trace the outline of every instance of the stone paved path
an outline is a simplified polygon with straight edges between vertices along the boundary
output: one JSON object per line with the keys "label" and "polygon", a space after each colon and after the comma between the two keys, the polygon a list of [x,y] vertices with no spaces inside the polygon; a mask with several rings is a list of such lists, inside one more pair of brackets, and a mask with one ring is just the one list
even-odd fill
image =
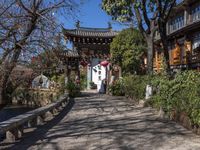
{"label": "stone paved path", "polygon": [[71,105],[52,121],[47,124],[40,127],[33,132],[25,134],[25,136],[17,143],[5,145],[11,148],[9,149],[24,150],[26,149],[31,150],[35,150],[39,149],[44,150],[200,150],[200,137],[193,134],[176,123],[160,119],[156,116],[150,108],[142,108],[138,106],[134,106],[132,102],[122,97],[114,97],[93,95],[92,97],[78,98],[74,101],[71,101]]}

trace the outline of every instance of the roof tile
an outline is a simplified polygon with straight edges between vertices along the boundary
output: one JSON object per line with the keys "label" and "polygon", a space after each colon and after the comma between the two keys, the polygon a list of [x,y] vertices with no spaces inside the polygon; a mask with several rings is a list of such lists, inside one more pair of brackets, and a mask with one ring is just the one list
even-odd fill
{"label": "roof tile", "polygon": [[115,37],[118,33],[117,31],[113,31],[107,28],[84,28],[80,27],[82,28],[72,29],[63,29],[63,32],[67,35],[75,36],[88,37],[106,37],[104,38],[111,37]]}

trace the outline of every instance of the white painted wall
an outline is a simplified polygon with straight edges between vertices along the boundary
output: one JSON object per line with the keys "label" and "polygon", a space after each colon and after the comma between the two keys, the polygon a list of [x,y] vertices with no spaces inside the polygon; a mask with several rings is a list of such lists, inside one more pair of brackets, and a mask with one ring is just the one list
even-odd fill
{"label": "white painted wall", "polygon": [[102,80],[105,79],[106,75],[106,68],[100,65],[99,62],[103,61],[101,60],[96,58],[94,59],[93,59],[91,64],[92,72],[92,80],[96,85],[97,83],[97,88],[98,92],[101,86]]}

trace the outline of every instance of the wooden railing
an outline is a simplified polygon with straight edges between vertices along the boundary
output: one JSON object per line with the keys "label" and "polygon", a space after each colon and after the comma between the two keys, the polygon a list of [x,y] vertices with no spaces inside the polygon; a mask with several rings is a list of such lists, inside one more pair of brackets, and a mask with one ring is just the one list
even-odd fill
{"label": "wooden railing", "polygon": [[25,126],[28,127],[32,127],[34,126],[43,124],[45,120],[51,116],[51,118],[56,115],[57,115],[59,111],[61,111],[68,102],[68,94],[61,96],[57,101],[53,103],[43,107],[41,107],[32,111],[30,111],[21,115],[14,117],[6,121],[2,122],[0,122],[0,134],[5,134],[6,132],[6,139],[11,142],[13,142],[17,139],[21,137],[22,137],[24,128]]}

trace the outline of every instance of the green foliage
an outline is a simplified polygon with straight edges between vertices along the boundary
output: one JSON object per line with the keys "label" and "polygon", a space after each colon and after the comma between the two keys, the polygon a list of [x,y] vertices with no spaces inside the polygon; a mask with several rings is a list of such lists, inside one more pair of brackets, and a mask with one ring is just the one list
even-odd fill
{"label": "green foliage", "polygon": [[28,91],[31,91],[27,88],[22,88],[20,87],[16,89],[15,90],[12,94],[12,98],[16,97],[15,98],[17,97],[18,99],[25,100],[30,100],[30,92]]}
{"label": "green foliage", "polygon": [[157,75],[152,78],[151,81],[152,86],[153,84],[154,90],[154,94],[151,100],[153,100],[152,104],[154,108],[155,107],[159,109],[161,106],[165,112],[166,111],[170,109],[169,107],[170,107],[168,99],[168,95],[169,96],[167,92],[169,91],[165,90],[166,89],[170,89],[172,85],[171,84],[169,78],[167,76],[160,74],[162,75]]}
{"label": "green foliage", "polygon": [[143,61],[141,58],[144,53],[144,52],[146,49],[146,44],[142,36],[138,30],[131,28],[130,29],[126,29],[121,32],[120,33],[119,35],[114,38],[112,43],[111,44],[110,48],[112,56],[112,62],[117,64],[121,66],[124,74],[131,73],[140,72],[141,68],[141,65]]}
{"label": "green foliage", "polygon": [[144,99],[145,95],[145,92],[146,86],[148,82],[148,76],[143,76],[133,75],[129,75],[124,78],[124,83],[125,87],[124,85],[125,94],[126,96],[131,98],[137,101],[142,100],[140,99]]}
{"label": "green foliage", "polygon": [[85,73],[86,74],[81,74],[80,77],[80,86],[81,90],[85,89],[87,86],[87,74]]}
{"label": "green foliage", "polygon": [[[102,0],[102,8],[108,15],[112,16],[112,19],[121,22],[129,22],[135,20],[135,18],[138,18],[134,15],[136,14],[136,9],[142,11],[140,15],[141,15],[145,23],[143,26],[145,26],[145,24],[148,24],[148,20],[147,22],[146,19],[150,20],[150,19],[155,17],[155,14],[159,13],[160,14],[156,16],[159,18],[165,18],[167,13],[172,6],[174,6],[176,0],[164,0],[160,1],[152,0],[146,1],[128,0]],[[144,19],[143,17],[145,16],[146,18]],[[158,10],[159,8],[159,12]],[[142,13],[143,11],[143,15]]]}
{"label": "green foliage", "polygon": [[64,93],[65,87],[66,89],[65,84],[65,75],[63,74],[59,74],[61,75],[54,75],[51,77],[51,81],[54,81],[60,85],[60,89],[61,93]]}
{"label": "green foliage", "polygon": [[[153,17],[152,13],[156,12],[157,8],[159,7],[160,9],[170,5],[171,4],[173,0],[165,0],[157,2],[158,1],[152,0],[146,1],[128,0],[102,0],[102,9],[105,10],[108,15],[112,16],[112,19],[121,22],[128,22],[132,21],[136,17],[135,14],[135,9],[137,9],[144,10],[144,11],[146,14],[143,14],[143,16],[147,14],[148,12],[149,14],[149,18]],[[157,5],[160,4],[159,6]]]}
{"label": "green foliage", "polygon": [[102,9],[106,11],[109,14],[107,15],[111,15],[113,20],[116,20],[121,22],[125,22],[130,21],[133,15],[132,8],[133,1],[131,0],[111,0],[113,1],[107,0],[102,0]]}
{"label": "green foliage", "polygon": [[90,84],[90,89],[97,89],[97,85],[93,82],[92,81],[88,84]]}
{"label": "green foliage", "polygon": [[139,100],[144,98],[145,94],[145,90],[147,83],[152,85],[153,87],[153,95],[151,99],[148,103],[152,105],[154,107],[158,109],[162,108],[169,116],[175,110],[178,114],[182,113],[182,112],[187,114],[191,120],[193,124],[195,124],[200,125],[200,73],[192,71],[183,71],[185,72],[180,72],[176,74],[174,78],[170,78],[164,74],[156,75],[150,77],[148,76],[138,76],[134,75],[128,76],[124,78],[124,87],[125,95],[134,99]]}
{"label": "green foliage", "polygon": [[66,89],[67,87],[68,92],[70,97],[75,97],[80,95],[80,89],[78,85],[71,81],[70,80],[67,84]]}
{"label": "green foliage", "polygon": [[59,75],[57,78],[57,82],[63,87],[65,84],[65,75],[63,74]]}
{"label": "green foliage", "polygon": [[125,90],[124,92],[124,84],[123,79],[120,79],[118,80],[111,85],[109,87],[109,93],[110,93],[115,96],[124,96],[125,92],[124,94]]}
{"label": "green foliage", "polygon": [[200,88],[199,90],[200,84],[200,75],[198,72],[190,71],[183,71],[185,72],[178,73],[175,77],[175,78],[171,80],[165,76],[161,77],[154,78],[153,82],[152,82],[155,88],[155,93],[153,97],[152,98],[152,102],[153,106],[158,108],[162,107],[165,112],[169,114],[174,110],[178,112],[185,112],[189,116],[191,120],[194,124],[198,124],[200,125],[200,97]]}

